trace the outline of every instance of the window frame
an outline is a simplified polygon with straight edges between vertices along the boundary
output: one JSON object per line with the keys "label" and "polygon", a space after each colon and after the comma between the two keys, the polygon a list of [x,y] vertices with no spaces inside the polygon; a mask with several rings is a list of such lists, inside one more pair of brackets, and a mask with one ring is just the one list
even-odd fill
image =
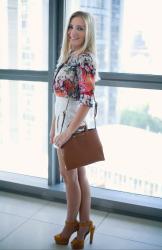
{"label": "window frame", "polygon": [[[62,39],[65,7],[66,1],[64,0],[49,0],[49,46],[48,53],[49,57],[48,62],[48,71],[17,70],[0,69],[0,79],[11,80],[17,80],[41,82],[48,83],[48,134],[49,134],[52,117],[54,98],[51,89],[51,83],[53,74],[53,70],[55,67],[59,53]],[[15,192],[19,194],[28,195],[45,199],[66,202],[65,192],[65,188],[64,184],[60,182],[60,177],[58,167],[58,160],[56,156],[56,151],[48,142],[48,154],[49,158],[48,169],[48,180],[41,178],[28,176],[0,171],[0,190],[2,191]],[[162,199],[154,197],[128,193],[119,191],[91,187],[92,197],[92,208],[94,208],[110,212],[117,212],[133,216],[137,216],[162,221]],[[162,75],[135,74],[104,72],[99,72],[100,77],[101,79],[95,84],[101,86],[109,86],[133,88],[154,89],[162,90]]]}

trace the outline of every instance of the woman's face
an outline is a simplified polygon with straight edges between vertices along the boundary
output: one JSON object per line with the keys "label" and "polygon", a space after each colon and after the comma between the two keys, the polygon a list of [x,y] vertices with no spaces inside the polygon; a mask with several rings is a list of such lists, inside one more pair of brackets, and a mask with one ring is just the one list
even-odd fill
{"label": "woman's face", "polygon": [[80,49],[83,44],[84,44],[85,36],[85,24],[84,20],[80,17],[74,17],[70,22],[68,29],[68,37],[70,45],[70,47],[72,50],[76,50]]}

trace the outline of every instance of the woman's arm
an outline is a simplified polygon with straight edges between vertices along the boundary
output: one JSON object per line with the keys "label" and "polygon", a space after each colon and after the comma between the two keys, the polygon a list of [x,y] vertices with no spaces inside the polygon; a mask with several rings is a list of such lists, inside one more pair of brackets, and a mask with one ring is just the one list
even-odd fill
{"label": "woman's arm", "polygon": [[66,130],[62,133],[54,138],[54,144],[59,147],[61,147],[64,143],[68,141],[72,135],[79,127],[82,121],[83,121],[87,114],[90,108],[86,105],[81,104],[78,109],[74,117],[70,123],[70,124]]}
{"label": "woman's arm", "polygon": [[67,132],[72,135],[79,127],[81,123],[85,118],[90,108],[91,107],[89,107],[86,105],[81,104],[79,107],[77,112],[76,113],[76,114],[70,123],[67,129]]}
{"label": "woman's arm", "polygon": [[50,135],[50,143],[53,144],[55,133],[55,117],[53,117],[51,125],[50,133],[49,137]]}

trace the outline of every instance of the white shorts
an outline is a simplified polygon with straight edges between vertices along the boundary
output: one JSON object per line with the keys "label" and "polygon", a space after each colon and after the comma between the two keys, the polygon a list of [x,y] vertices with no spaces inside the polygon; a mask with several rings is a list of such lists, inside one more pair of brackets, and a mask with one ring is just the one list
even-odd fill
{"label": "white shorts", "polygon": [[[77,101],[71,98],[69,100],[68,107],[67,105],[68,99],[69,98],[56,96],[55,103],[55,135],[57,135],[61,133],[61,131],[62,129],[62,132],[66,130],[66,129],[69,125],[71,121],[75,115],[78,109],[80,104],[79,101]],[[65,119],[64,121],[63,128],[62,125],[63,119],[63,112],[66,110]],[[84,121],[79,125],[81,126],[85,125],[85,121]],[[66,109],[66,105],[67,107],[67,111]]]}

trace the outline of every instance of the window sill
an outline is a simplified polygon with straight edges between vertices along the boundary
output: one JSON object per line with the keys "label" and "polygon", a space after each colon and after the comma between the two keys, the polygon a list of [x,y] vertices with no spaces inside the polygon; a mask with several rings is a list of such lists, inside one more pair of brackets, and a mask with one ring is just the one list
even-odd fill
{"label": "window sill", "polygon": [[[108,190],[100,188],[91,187],[92,204],[92,208],[109,212],[114,212],[119,213],[151,219],[155,220],[162,221],[162,199],[153,197],[134,194],[112,190]],[[52,186],[48,185],[47,179],[11,173],[0,171],[0,190],[2,191],[13,192],[18,194],[31,196],[53,201],[66,202],[65,193],[65,187],[63,183]]]}

